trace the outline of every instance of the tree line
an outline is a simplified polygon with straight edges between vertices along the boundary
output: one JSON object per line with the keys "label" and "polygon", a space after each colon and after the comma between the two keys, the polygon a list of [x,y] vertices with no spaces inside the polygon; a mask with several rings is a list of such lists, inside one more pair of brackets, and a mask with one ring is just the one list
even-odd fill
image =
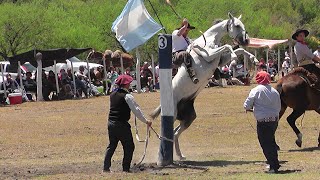
{"label": "tree line", "polygon": [[[106,49],[116,50],[121,48],[111,31],[111,27],[112,23],[121,12],[127,1],[128,0],[14,0],[0,0],[0,55],[5,57],[15,55],[34,48],[40,49],[90,47],[102,52]],[[190,23],[195,26],[200,30],[204,31],[209,28],[214,20],[219,18],[226,19],[228,12],[232,12],[236,17],[242,14],[242,21],[245,25],[250,37],[277,39],[290,39],[292,34],[296,28],[307,28],[311,33],[308,41],[314,49],[320,42],[320,0],[270,0],[266,1],[256,0],[212,0],[200,1],[178,0],[171,0],[176,11],[183,16],[189,19]],[[150,14],[159,22],[156,16],[155,11],[156,11],[163,25],[168,33],[172,32],[176,28],[180,26],[181,20],[176,16],[165,2],[165,0],[145,0],[144,2]],[[150,58],[150,54],[157,54],[157,37],[154,37],[140,48],[143,60]],[[191,38],[195,38],[201,35],[197,30],[190,33]],[[231,43],[230,39],[226,38],[223,43]],[[155,10],[154,12],[151,6],[151,2]]]}

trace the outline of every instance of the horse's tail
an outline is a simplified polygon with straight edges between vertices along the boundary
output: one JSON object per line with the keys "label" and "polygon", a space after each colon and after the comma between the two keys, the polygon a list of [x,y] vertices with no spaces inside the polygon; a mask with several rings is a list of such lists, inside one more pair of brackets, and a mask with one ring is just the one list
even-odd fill
{"label": "horse's tail", "polygon": [[161,110],[161,106],[159,105],[150,115],[152,119],[153,119],[157,118],[160,114]]}

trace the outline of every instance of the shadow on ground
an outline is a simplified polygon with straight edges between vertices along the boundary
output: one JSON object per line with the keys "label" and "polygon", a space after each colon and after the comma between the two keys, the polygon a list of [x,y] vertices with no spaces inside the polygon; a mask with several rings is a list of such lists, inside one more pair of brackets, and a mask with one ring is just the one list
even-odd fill
{"label": "shadow on ground", "polygon": [[288,150],[288,152],[307,152],[320,151],[320,147],[310,147],[306,148],[298,149]]}

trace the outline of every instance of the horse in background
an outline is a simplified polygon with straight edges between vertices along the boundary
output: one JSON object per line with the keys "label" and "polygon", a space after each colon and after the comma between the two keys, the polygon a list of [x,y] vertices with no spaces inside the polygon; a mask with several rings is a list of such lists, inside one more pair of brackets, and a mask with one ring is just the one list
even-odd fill
{"label": "horse in background", "polygon": [[[187,51],[189,52],[193,59],[192,65],[196,73],[199,80],[198,84],[194,84],[188,74],[186,66],[184,63],[180,66],[176,75],[172,81],[174,108],[175,115],[174,119],[180,120],[180,124],[174,129],[174,141],[176,153],[179,158],[183,160],[186,157],[181,153],[178,140],[181,133],[189,127],[196,118],[196,113],[194,107],[194,103],[195,99],[202,89],[204,89],[209,79],[218,66],[223,67],[231,61],[237,59],[237,55],[242,54],[250,57],[251,60],[258,62],[253,55],[241,48],[234,50],[231,45],[226,45],[220,46],[220,42],[223,36],[227,34],[236,42],[240,45],[247,45],[249,41],[244,25],[240,20],[241,16],[238,18],[234,17],[229,13],[229,18],[214,25],[206,31],[203,35],[198,38],[188,47]],[[150,116],[154,119],[161,113],[161,106],[158,106]]]}
{"label": "horse in background", "polygon": [[[280,95],[281,101],[281,110],[279,115],[279,119],[281,118],[288,107],[292,108],[293,112],[287,117],[287,121],[297,136],[296,144],[300,147],[302,146],[302,134],[295,124],[296,120],[303,114],[307,111],[315,110],[320,115],[320,90],[319,92],[320,83],[319,78],[315,75],[310,73],[306,70],[304,68],[298,67],[287,75],[280,79],[277,84],[276,88]],[[320,147],[320,133],[319,131],[318,142],[318,147]]]}

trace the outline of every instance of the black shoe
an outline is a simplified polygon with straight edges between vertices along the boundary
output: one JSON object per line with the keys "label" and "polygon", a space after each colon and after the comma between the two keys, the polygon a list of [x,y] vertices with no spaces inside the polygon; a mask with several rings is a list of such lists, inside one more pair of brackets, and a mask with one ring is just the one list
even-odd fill
{"label": "black shoe", "polygon": [[270,174],[274,174],[278,173],[278,170],[277,169],[270,169],[267,171],[264,172]]}
{"label": "black shoe", "polygon": [[110,173],[111,172],[110,169],[103,169],[103,173]]}
{"label": "black shoe", "polygon": [[128,173],[132,173],[132,171],[130,170],[123,170],[123,172]]}

